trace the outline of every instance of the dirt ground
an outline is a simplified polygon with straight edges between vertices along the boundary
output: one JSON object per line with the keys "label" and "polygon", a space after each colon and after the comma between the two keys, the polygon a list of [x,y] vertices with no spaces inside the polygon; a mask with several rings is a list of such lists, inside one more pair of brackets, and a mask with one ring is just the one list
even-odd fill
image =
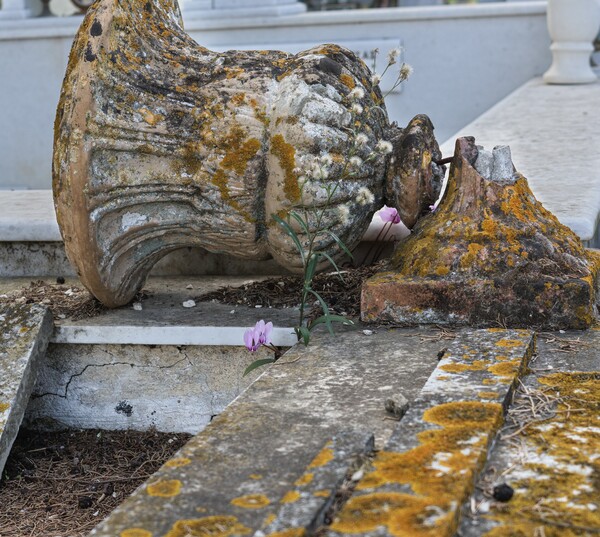
{"label": "dirt ground", "polygon": [[83,537],[149,477],[187,441],[192,435],[151,432],[86,430],[45,433],[21,431],[14,444],[0,483],[0,537]]}

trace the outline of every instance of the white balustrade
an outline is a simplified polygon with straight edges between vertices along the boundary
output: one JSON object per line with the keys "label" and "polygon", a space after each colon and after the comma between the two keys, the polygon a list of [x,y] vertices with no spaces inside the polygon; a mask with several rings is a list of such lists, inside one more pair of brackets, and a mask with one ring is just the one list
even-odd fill
{"label": "white balustrade", "polygon": [[600,0],[548,0],[548,13],[547,17],[549,33],[552,39],[551,49],[553,57],[553,62],[550,68],[544,75],[544,81],[549,84],[580,84],[596,82],[597,78],[590,66],[590,56],[593,51],[592,42],[597,35],[600,27]]}

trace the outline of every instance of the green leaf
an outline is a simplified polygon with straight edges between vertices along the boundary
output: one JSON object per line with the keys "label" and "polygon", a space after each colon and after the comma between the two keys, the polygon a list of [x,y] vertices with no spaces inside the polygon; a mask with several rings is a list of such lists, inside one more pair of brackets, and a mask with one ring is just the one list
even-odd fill
{"label": "green leaf", "polygon": [[307,264],[304,277],[304,283],[306,288],[310,288],[310,284],[311,284],[319,261],[320,253],[313,253],[310,257]]}
{"label": "green leaf", "polygon": [[251,372],[259,367],[275,362],[275,358],[269,358],[265,359],[262,359],[256,360],[249,365],[245,370],[243,374],[243,376],[245,376]]}
{"label": "green leaf", "polygon": [[324,315],[322,316],[326,319],[324,321],[331,335],[335,335],[333,329],[330,319],[329,309],[327,305],[323,299],[318,293],[311,289],[308,291],[315,296],[319,302],[322,308]]}
{"label": "green leaf", "polygon": [[289,212],[289,216],[295,219],[299,224],[304,232],[309,236],[310,236],[310,232],[308,226],[306,222],[297,212],[293,211]]}
{"label": "green leaf", "polygon": [[341,281],[344,282],[344,279],[339,268],[331,256],[325,252],[321,251],[319,251],[315,253],[326,258],[330,263],[333,267]]}
{"label": "green leaf", "polygon": [[348,318],[341,315],[334,315],[328,314],[330,315],[325,315],[321,316],[314,320],[312,322],[309,327],[309,330],[311,330],[316,326],[327,322],[328,319],[331,322],[338,322],[348,326],[353,326],[355,322]]}
{"label": "green leaf", "polygon": [[352,254],[342,240],[333,232],[329,230],[327,230],[323,231],[331,236],[334,240],[347,255],[352,259],[354,259]]}
{"label": "green leaf", "polygon": [[310,339],[311,334],[310,333],[310,329],[304,326],[300,326],[300,327],[295,328],[296,333],[298,337],[298,340],[302,339],[305,346],[308,346]]}
{"label": "green leaf", "polygon": [[303,264],[304,265],[306,261],[305,258],[304,250],[301,244],[297,235],[290,225],[278,216],[276,214],[272,214],[272,218],[279,224],[281,225],[286,233],[293,241],[297,249],[300,254]]}

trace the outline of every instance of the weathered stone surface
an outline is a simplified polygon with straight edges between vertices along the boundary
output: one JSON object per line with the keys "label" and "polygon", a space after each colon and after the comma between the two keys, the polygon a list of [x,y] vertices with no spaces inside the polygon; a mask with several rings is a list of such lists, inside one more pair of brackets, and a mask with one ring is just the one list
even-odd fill
{"label": "weathered stone surface", "polygon": [[[600,439],[600,332],[594,331],[546,334],[539,337],[537,357],[516,396],[472,497],[464,505],[465,514],[460,525],[460,535],[465,537],[531,535],[561,536],[596,535],[600,527],[600,495],[598,446]],[[505,483],[515,491],[509,502],[498,502],[492,495],[494,487]]]}
{"label": "weathered stone surface", "polygon": [[491,154],[477,148],[472,138],[461,138],[457,142],[447,193],[436,212],[422,221],[397,249],[387,271],[379,273],[364,284],[362,299],[362,316],[365,321],[381,320],[399,322],[467,323],[479,326],[499,325],[516,327],[569,328],[586,328],[596,319],[596,292],[600,259],[598,252],[585,250],[577,236],[543,208],[528,188],[526,179],[514,171],[506,148],[498,148]]}
{"label": "weathered stone surface", "polygon": [[[436,339],[436,330],[410,330],[379,331],[377,337],[364,335],[361,331],[348,332],[336,338],[315,334],[309,347],[296,346],[267,371],[201,433],[193,439],[169,462],[92,533],[96,537],[110,537],[130,535],[184,537],[187,526],[191,535],[248,535],[271,524],[291,529],[288,519],[278,517],[288,511],[302,523],[310,519],[310,511],[315,508],[314,516],[333,494],[345,470],[353,471],[354,455],[365,451],[365,440],[373,433],[378,446],[383,446],[397,424],[384,409],[385,400],[403,393],[410,401],[414,398],[436,364],[441,342]],[[319,508],[307,497],[318,486]],[[296,511],[293,506],[296,501],[311,508]],[[357,439],[345,444],[344,437]]]}
{"label": "weathered stone surface", "polygon": [[473,490],[474,481],[485,460],[488,448],[502,422],[504,409],[516,380],[525,367],[534,349],[534,336],[530,331],[493,330],[465,330],[451,343],[435,371],[396,429],[384,449],[376,454],[372,467],[357,484],[356,491],[338,514],[327,535],[333,537],[345,535],[383,537],[451,537],[455,535],[462,504]]}
{"label": "weathered stone surface", "polygon": [[43,306],[22,304],[11,306],[0,306],[0,474],[1,474],[13,443],[16,437],[33,387],[40,364],[45,352],[53,327],[51,313]]}
{"label": "weathered stone surface", "polygon": [[[57,217],[69,257],[87,288],[107,306],[126,304],[140,287],[152,266],[171,250],[191,245],[250,259],[272,258],[290,270],[301,270],[301,261],[293,242],[272,219],[273,213],[284,217],[292,208],[321,207],[327,203],[326,186],[342,179],[322,222],[351,248],[361,239],[373,213],[385,202],[395,207],[398,196],[430,204],[439,186],[440,169],[431,162],[441,157],[428,120],[417,118],[404,137],[400,128],[389,124],[379,87],[371,85],[369,68],[350,51],[334,45],[323,45],[295,55],[273,51],[232,51],[217,54],[196,44],[182,29],[174,0],[101,0],[89,10],[74,43],[56,117],[53,184]],[[301,191],[297,167],[307,160],[328,154],[333,158],[328,178],[308,180]],[[393,140],[394,165],[389,157],[368,159],[380,140]],[[334,239],[320,237],[318,246],[337,258],[343,253]],[[408,203],[401,206],[408,221],[414,221],[424,208]],[[361,157],[363,163],[349,173],[347,155]],[[362,189],[369,189],[372,195],[361,197]],[[310,221],[312,233],[320,225]],[[410,164],[401,165],[408,154]]]}

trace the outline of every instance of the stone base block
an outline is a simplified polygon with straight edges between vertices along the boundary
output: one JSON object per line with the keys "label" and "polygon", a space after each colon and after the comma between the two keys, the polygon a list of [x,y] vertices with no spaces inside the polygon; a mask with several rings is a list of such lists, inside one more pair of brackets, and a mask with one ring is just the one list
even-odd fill
{"label": "stone base block", "polygon": [[473,326],[539,327],[547,330],[564,328],[585,329],[591,325],[596,316],[595,291],[590,282],[582,278],[563,279],[549,278],[532,281],[507,278],[492,280],[462,280],[454,281],[419,278],[408,279],[392,272],[378,274],[364,284],[362,294],[362,319],[368,322],[382,321],[403,324],[467,324]]}

